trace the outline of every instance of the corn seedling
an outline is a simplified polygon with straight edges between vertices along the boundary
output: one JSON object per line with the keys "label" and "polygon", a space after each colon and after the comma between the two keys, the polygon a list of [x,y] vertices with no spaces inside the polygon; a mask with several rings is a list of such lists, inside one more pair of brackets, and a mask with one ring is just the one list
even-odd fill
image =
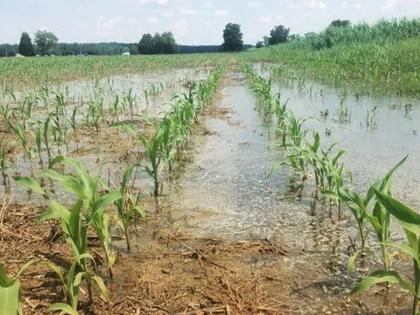
{"label": "corn seedling", "polygon": [[[60,225],[68,240],[72,248],[74,256],[80,261],[79,257],[87,252],[87,231],[89,226],[93,227],[98,237],[101,240],[106,256],[108,268],[112,276],[112,267],[116,257],[112,251],[111,246],[110,221],[110,217],[105,210],[112,203],[121,198],[121,194],[117,191],[105,192],[101,192],[101,189],[106,188],[102,181],[97,177],[92,177],[87,170],[80,162],[59,156],[53,160],[52,166],[63,161],[65,166],[73,168],[77,175],[68,175],[63,173],[59,173],[52,169],[42,171],[40,174],[58,182],[64,190],[73,194],[77,197],[77,201],[70,210],[58,203],[52,200],[49,203],[49,209],[41,216],[41,220],[56,219],[60,221]],[[23,177],[16,177],[15,180],[20,184],[29,188],[45,197],[50,199],[48,195],[34,179]]]}
{"label": "corn seedling", "polygon": [[373,286],[380,283],[390,283],[399,285],[413,295],[412,315],[417,315],[418,303],[420,296],[420,215],[409,207],[387,194],[375,189],[374,193],[382,207],[391,215],[393,216],[405,231],[407,243],[401,243],[385,241],[384,246],[395,248],[413,260],[414,280],[411,281],[396,271],[392,270],[382,270],[374,272],[360,282],[354,290],[355,292],[360,293]]}
{"label": "corn seedling", "polygon": [[137,216],[144,218],[145,214],[143,210],[139,204],[139,193],[135,199],[129,190],[128,184],[134,170],[135,166],[133,165],[127,168],[123,175],[122,180],[120,184],[120,193],[122,197],[115,202],[118,212],[118,223],[121,228],[122,229],[126,239],[126,243],[128,252],[130,252],[131,248],[130,241],[130,222]]}
{"label": "corn seedling", "polygon": [[142,135],[138,133],[138,138],[144,146],[145,153],[150,161],[150,166],[144,166],[147,173],[153,180],[154,184],[154,188],[153,193],[156,198],[159,194],[160,180],[159,180],[161,168],[162,154],[162,144],[164,132],[163,128],[159,128],[151,138],[149,139]]}
{"label": "corn seedling", "polygon": [[[80,294],[80,288],[84,279],[88,285],[90,302],[92,302],[91,289],[91,284],[96,284],[103,296],[108,299],[108,291],[102,278],[94,274],[92,271],[80,269],[80,261],[75,260],[67,271],[63,271],[62,268],[50,261],[46,262],[48,266],[58,277],[61,281],[63,285],[66,303],[55,303],[49,306],[49,311],[59,312],[62,314],[77,315],[79,314],[78,309]],[[89,254],[85,254],[80,257],[80,259],[94,261],[93,257]]]}
{"label": "corn seedling", "polygon": [[6,171],[7,165],[7,161],[9,150],[8,144],[6,143],[4,139],[1,139],[0,142],[0,169],[3,180],[3,185],[6,186],[7,184],[7,176]]}
{"label": "corn seedling", "polygon": [[0,314],[5,315],[11,315],[22,314],[20,302],[21,296],[21,284],[19,278],[22,273],[31,265],[36,261],[30,261],[22,266],[18,272],[14,277],[8,277],[4,265],[0,264]]}

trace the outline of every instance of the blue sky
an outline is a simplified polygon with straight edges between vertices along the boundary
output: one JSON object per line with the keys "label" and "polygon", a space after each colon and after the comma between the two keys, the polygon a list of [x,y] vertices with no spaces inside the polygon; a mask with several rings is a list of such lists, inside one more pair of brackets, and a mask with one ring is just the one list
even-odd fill
{"label": "blue sky", "polygon": [[216,0],[0,0],[0,19],[1,23],[0,42],[17,43],[22,31],[27,31],[32,35],[37,29],[45,29],[54,32],[62,42],[89,42],[110,41],[137,42],[143,33],[151,32],[173,31],[178,43],[187,44],[218,44],[222,42],[221,35],[224,25],[230,21],[241,24],[245,42],[254,43],[268,33],[274,25],[283,24],[291,28],[292,33],[302,33],[321,30],[332,20],[337,18],[349,19],[353,22],[363,21],[372,22],[384,17],[420,16],[420,0],[259,0],[232,0],[228,1]]}

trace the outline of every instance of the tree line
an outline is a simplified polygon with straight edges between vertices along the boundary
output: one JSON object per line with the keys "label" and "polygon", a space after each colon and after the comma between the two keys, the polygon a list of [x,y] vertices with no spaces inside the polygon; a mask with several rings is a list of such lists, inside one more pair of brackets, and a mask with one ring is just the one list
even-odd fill
{"label": "tree line", "polygon": [[[240,51],[253,47],[250,45],[244,45],[240,24],[228,23],[223,30],[223,45],[202,45],[196,46],[178,45],[172,33],[167,32],[151,34],[144,34],[138,43],[119,43],[115,42],[99,43],[58,43],[59,39],[54,33],[46,31],[39,31],[34,34],[34,44],[30,36],[27,32],[22,33],[19,44],[15,45],[4,44],[0,45],[0,57],[20,55],[24,56],[47,55],[119,55],[124,53],[137,54],[164,54],[218,52],[223,51],[231,52]],[[262,41],[258,41],[255,46],[257,48],[281,44],[299,39],[299,35],[290,34],[290,29],[282,25],[278,25],[271,30],[269,36],[264,36]],[[330,23],[329,28],[350,27],[350,21],[346,20],[336,20]]]}

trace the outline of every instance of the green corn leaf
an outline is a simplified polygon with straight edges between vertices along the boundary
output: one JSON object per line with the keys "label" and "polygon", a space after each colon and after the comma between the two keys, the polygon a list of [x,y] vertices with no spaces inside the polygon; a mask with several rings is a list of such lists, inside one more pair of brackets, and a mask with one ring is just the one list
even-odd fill
{"label": "green corn leaf", "polygon": [[106,287],[104,282],[102,278],[98,276],[93,276],[92,278],[97,284],[101,292],[108,301],[109,301],[108,289]]}
{"label": "green corn leaf", "polygon": [[356,261],[357,257],[363,252],[361,250],[357,250],[351,257],[350,255],[347,265],[347,273],[349,274],[353,273],[355,269]]}
{"label": "green corn leaf", "polygon": [[27,262],[21,267],[20,268],[15,277],[16,278],[20,277],[20,275],[24,273],[29,267],[35,263],[39,262],[37,261],[39,260],[31,260]]}
{"label": "green corn leaf", "polygon": [[20,282],[18,279],[14,280],[8,279],[9,285],[5,286],[1,285],[0,288],[0,315],[16,315],[20,308]]}
{"label": "green corn leaf", "polygon": [[73,286],[78,287],[80,286],[83,279],[87,274],[86,272],[80,272],[78,273],[77,273],[74,279]]}
{"label": "green corn leaf", "polygon": [[393,271],[375,271],[367,277],[360,282],[353,291],[355,293],[361,293],[373,286],[380,283],[385,283],[385,282],[393,284],[399,284],[403,288],[409,291],[415,295],[415,291],[412,285],[406,280],[401,277],[397,272]]}
{"label": "green corn leaf", "polygon": [[408,156],[406,156],[398,163],[380,180],[379,180],[372,185],[369,190],[366,196],[367,203],[372,199],[375,194],[375,189],[383,193],[388,193],[390,181],[392,176],[397,169],[402,166],[403,163],[407,160]]}
{"label": "green corn leaf", "polygon": [[321,191],[322,195],[326,197],[334,200],[339,200],[340,198],[336,191],[324,189],[322,190]]}
{"label": "green corn leaf", "polygon": [[386,208],[400,223],[404,228],[409,230],[417,235],[420,235],[420,215],[416,213],[416,212],[397,200],[388,195],[382,193],[375,189],[374,191],[378,199]]}
{"label": "green corn leaf", "polygon": [[25,177],[15,176],[13,177],[17,184],[23,187],[29,188],[30,189],[34,192],[40,194],[44,196],[48,196],[47,195],[45,191],[37,181],[29,177]]}
{"label": "green corn leaf", "polygon": [[60,267],[51,261],[48,260],[45,262],[48,267],[57,275],[62,282],[64,286],[66,286],[66,282],[64,278],[64,275]]}
{"label": "green corn leaf", "polygon": [[96,211],[100,211],[104,209],[110,204],[122,198],[121,192],[119,191],[114,191],[107,193],[107,194],[100,197],[96,202],[94,208],[95,206]]}
{"label": "green corn leaf", "polygon": [[51,305],[50,306],[48,310],[54,312],[60,312],[60,314],[76,315],[80,315],[78,311],[73,309],[70,305],[63,303],[55,303]]}

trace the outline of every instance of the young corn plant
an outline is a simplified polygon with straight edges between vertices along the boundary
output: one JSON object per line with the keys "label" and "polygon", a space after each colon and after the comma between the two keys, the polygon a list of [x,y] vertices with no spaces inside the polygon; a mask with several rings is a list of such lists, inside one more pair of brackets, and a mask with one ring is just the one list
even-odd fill
{"label": "young corn plant", "polygon": [[135,166],[131,164],[126,170],[123,175],[122,180],[120,184],[120,190],[121,198],[114,202],[117,208],[118,212],[118,223],[122,230],[125,236],[126,240],[127,251],[130,252],[131,251],[130,238],[130,225],[131,221],[135,219],[136,216],[143,218],[145,217],[145,213],[139,203],[140,200],[139,193],[135,199],[129,190],[129,182],[134,170]]}
{"label": "young corn plant", "polygon": [[11,315],[22,314],[21,306],[20,302],[21,298],[21,283],[19,279],[20,275],[31,265],[36,261],[30,261],[22,266],[14,277],[8,277],[4,265],[0,264],[0,314],[5,315]]}
{"label": "young corn plant", "polygon": [[[49,306],[49,311],[56,312],[60,312],[60,314],[79,315],[78,309],[79,307],[80,292],[83,279],[89,284],[89,294],[90,302],[92,302],[91,289],[90,285],[95,283],[103,296],[108,300],[108,291],[102,278],[96,275],[88,269],[84,270],[80,268],[79,261],[75,260],[68,270],[63,271],[61,267],[50,261],[46,262],[48,266],[59,278],[63,285],[66,303],[55,303]],[[86,260],[91,260],[94,265],[94,260],[92,256],[88,254],[85,254],[80,258]]]}
{"label": "young corn plant", "polygon": [[358,255],[363,253],[365,249],[366,235],[366,223],[369,222],[372,226],[377,235],[378,241],[381,247],[382,257],[382,262],[385,270],[390,270],[391,266],[391,258],[385,244],[389,241],[390,233],[390,218],[389,214],[375,196],[375,191],[379,191],[382,193],[390,194],[391,190],[391,180],[394,173],[405,161],[408,157],[405,157],[382,178],[372,184],[365,196],[363,196],[347,188],[342,188],[336,191],[327,191],[326,193],[341,200],[348,208],[352,213],[357,222],[361,243],[361,248],[350,258],[348,267],[350,271],[352,270],[356,259]]}
{"label": "young corn plant", "polygon": [[354,292],[361,293],[373,286],[380,283],[385,283],[398,284],[413,295],[412,315],[416,315],[418,310],[418,302],[420,298],[420,215],[415,211],[406,205],[390,196],[388,193],[384,193],[374,188],[374,193],[380,204],[388,213],[394,217],[404,230],[406,235],[406,243],[391,242],[387,240],[384,244],[385,246],[395,248],[412,259],[413,265],[414,280],[411,281],[397,271],[385,269],[373,272],[359,283],[354,290]]}
{"label": "young corn plant", "polygon": [[26,130],[21,126],[17,123],[14,123],[10,122],[10,125],[12,129],[20,141],[22,147],[24,152],[24,156],[29,160],[33,159],[32,158],[33,151],[30,145],[29,137],[31,136],[30,132]]}
{"label": "young corn plant", "polygon": [[98,237],[101,241],[106,256],[107,266],[110,274],[112,277],[112,268],[116,257],[111,248],[110,216],[105,210],[109,206],[122,197],[119,191],[107,191],[107,188],[100,178],[91,176],[85,167],[78,161],[60,156],[53,160],[53,165],[61,162],[66,166],[74,169],[75,175],[60,173],[52,169],[42,171],[41,175],[59,183],[64,190],[75,195],[77,200],[73,207],[69,210],[58,202],[52,201],[48,195],[34,179],[23,177],[16,177],[15,180],[20,184],[27,187],[49,199],[49,209],[41,216],[41,220],[56,219],[60,221],[60,225],[72,248],[74,256],[79,260],[80,255],[87,254],[87,233],[89,226],[93,227]]}
{"label": "young corn plant", "polygon": [[108,189],[99,177],[94,177],[90,175],[85,166],[78,161],[66,158],[62,158],[64,165],[73,168],[77,174],[71,175],[60,174],[53,170],[47,170],[40,173],[54,180],[58,181],[65,190],[76,195],[78,199],[82,202],[82,206],[86,213],[86,222],[94,228],[98,237],[102,242],[103,247],[106,257],[108,268],[112,277],[112,268],[116,257],[111,248],[110,218],[109,214],[105,211],[107,207],[115,201],[121,198],[120,192],[115,191],[101,192]]}
{"label": "young corn plant", "polygon": [[7,176],[6,172],[8,155],[9,151],[9,147],[5,140],[1,138],[0,143],[0,169],[3,180],[3,185],[6,186],[7,184]]}
{"label": "young corn plant", "polygon": [[158,128],[154,135],[149,139],[142,135],[138,133],[138,139],[144,146],[145,153],[148,158],[150,162],[150,166],[145,166],[145,169],[148,175],[153,178],[154,186],[153,194],[156,198],[159,195],[160,181],[161,164],[162,158],[162,145],[164,133],[164,128]]}

